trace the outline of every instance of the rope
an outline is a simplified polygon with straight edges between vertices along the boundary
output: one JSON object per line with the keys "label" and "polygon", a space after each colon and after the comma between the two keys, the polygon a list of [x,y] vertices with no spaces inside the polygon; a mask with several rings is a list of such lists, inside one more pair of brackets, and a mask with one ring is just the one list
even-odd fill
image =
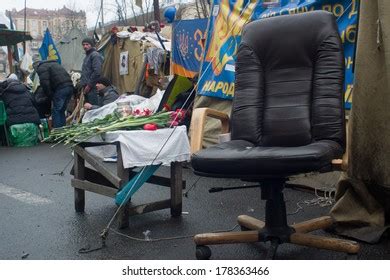
{"label": "rope", "polygon": [[196,187],[198,182],[202,177],[198,177],[197,179],[186,192],[183,193],[184,198],[185,197],[188,197],[188,193],[194,188]]}
{"label": "rope", "polygon": [[[120,232],[111,228],[109,230],[114,233],[121,236],[134,241],[147,243],[148,242],[157,242],[175,240],[185,239],[192,238],[196,235],[195,234],[179,236],[169,237],[156,238],[152,239],[148,237],[148,233],[144,231],[145,237],[144,239],[136,237],[131,236]],[[102,237],[102,242],[100,246],[99,247],[91,248],[89,245],[85,247],[81,248],[77,251],[81,254],[86,254],[97,251],[101,250],[106,247],[106,245],[105,240],[107,236],[106,235],[103,239]],[[227,230],[222,230],[214,231],[211,233],[231,232],[235,230],[239,225],[237,223],[235,226]]]}
{"label": "rope", "polygon": [[53,173],[49,175],[53,175],[64,176],[64,172],[67,168],[73,161],[73,159],[74,161],[73,156],[68,163],[66,165],[62,171]]}
{"label": "rope", "polygon": [[[143,242],[158,242],[172,240],[176,240],[183,239],[192,238],[196,235],[195,234],[179,236],[169,237],[165,237],[152,239],[147,236],[146,232],[144,232],[145,236],[145,238],[144,239],[130,236],[119,232],[113,229],[111,229],[109,230],[121,236],[125,237],[134,241]],[[229,232],[233,231],[239,226],[238,224],[233,227],[227,230],[222,230],[214,231],[211,233]]]}
{"label": "rope", "polygon": [[[327,189],[315,188],[315,198],[308,200],[304,200],[300,201],[296,204],[297,208],[294,212],[289,213],[286,215],[294,215],[304,209],[304,205],[307,206],[314,206],[325,207],[332,206],[335,202],[336,187],[333,187],[329,189]],[[320,195],[319,192],[323,192],[323,195]]]}

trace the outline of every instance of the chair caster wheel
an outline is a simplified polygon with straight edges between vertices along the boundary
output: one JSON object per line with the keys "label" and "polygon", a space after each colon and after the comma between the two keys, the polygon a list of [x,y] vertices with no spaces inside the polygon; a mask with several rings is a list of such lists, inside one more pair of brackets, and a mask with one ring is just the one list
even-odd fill
{"label": "chair caster wheel", "polygon": [[211,249],[207,246],[203,246],[203,245],[201,246],[196,246],[196,258],[199,260],[208,260],[211,256]]}

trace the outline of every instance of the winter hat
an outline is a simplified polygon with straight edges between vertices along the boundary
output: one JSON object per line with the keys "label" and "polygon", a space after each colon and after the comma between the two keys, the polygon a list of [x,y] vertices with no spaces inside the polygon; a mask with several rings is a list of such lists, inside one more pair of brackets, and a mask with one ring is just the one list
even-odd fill
{"label": "winter hat", "polygon": [[111,81],[105,77],[102,77],[98,79],[96,83],[96,84],[100,83],[98,84],[102,84],[107,87],[110,86],[111,86]]}
{"label": "winter hat", "polygon": [[82,40],[82,44],[87,43],[91,45],[93,48],[95,45],[95,41],[91,38],[87,37]]}

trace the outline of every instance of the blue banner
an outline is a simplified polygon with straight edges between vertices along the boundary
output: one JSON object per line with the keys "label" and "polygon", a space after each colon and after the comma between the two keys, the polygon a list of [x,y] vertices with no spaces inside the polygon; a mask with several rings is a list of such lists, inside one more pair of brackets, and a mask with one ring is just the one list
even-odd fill
{"label": "blue banner", "polygon": [[207,38],[201,72],[201,78],[198,85],[198,94],[208,96],[226,99],[232,99],[234,94],[234,84],[236,52],[241,39],[241,32],[245,24],[254,20],[281,15],[301,13],[316,10],[323,10],[331,12],[336,16],[340,35],[342,39],[344,46],[346,69],[345,84],[346,94],[345,92],[346,99],[349,98],[354,79],[353,71],[353,64],[356,42],[358,10],[359,0],[244,0],[214,0],[212,6],[210,20],[207,32]]}
{"label": "blue banner", "polygon": [[58,63],[61,64],[61,60],[59,52],[58,52],[51,35],[49,29],[47,28],[45,32],[41,47],[39,49],[39,55],[40,53],[41,60],[57,60]]}
{"label": "blue banner", "polygon": [[196,19],[192,20],[187,20],[175,21],[172,25],[173,34],[172,35],[172,69],[174,74],[190,78],[199,72],[204,49],[204,34],[207,27],[208,19]]}

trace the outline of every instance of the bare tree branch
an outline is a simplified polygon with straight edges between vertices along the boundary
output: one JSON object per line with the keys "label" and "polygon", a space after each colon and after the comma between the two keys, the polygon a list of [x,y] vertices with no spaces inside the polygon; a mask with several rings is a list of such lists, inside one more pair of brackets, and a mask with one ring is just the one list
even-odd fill
{"label": "bare tree branch", "polygon": [[198,0],[195,1],[195,2],[197,14],[198,14],[198,18],[201,18],[200,7],[198,1]]}
{"label": "bare tree branch", "polygon": [[130,7],[132,11],[133,17],[135,21],[135,25],[138,25],[137,19],[137,15],[135,11],[135,6],[133,0],[130,0],[129,3],[130,3]]}

